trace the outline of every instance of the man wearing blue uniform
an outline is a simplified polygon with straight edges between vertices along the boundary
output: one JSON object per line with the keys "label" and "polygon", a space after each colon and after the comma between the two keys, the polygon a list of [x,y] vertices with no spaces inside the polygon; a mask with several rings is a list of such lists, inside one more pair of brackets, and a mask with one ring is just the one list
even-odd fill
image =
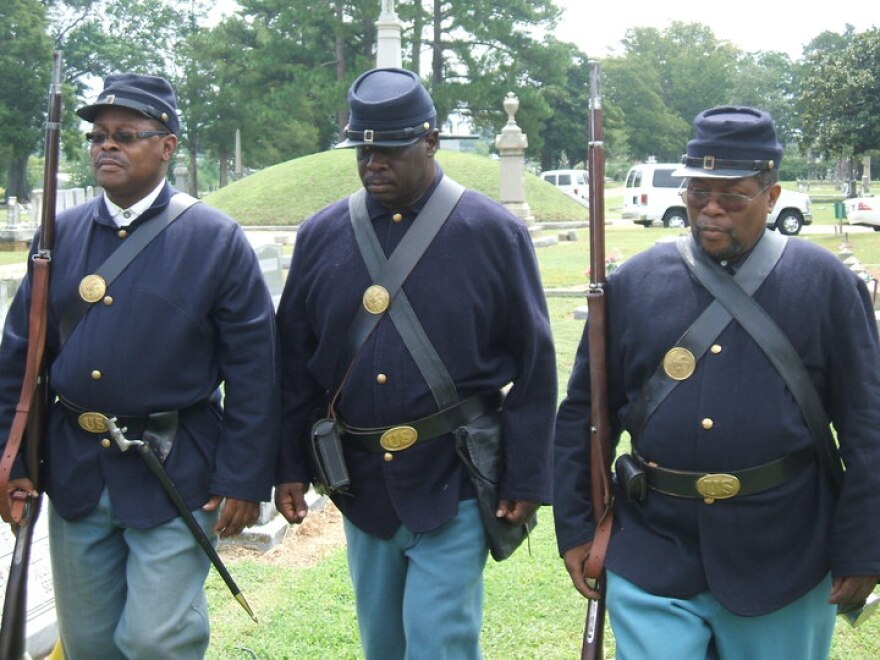
{"label": "man wearing blue uniform", "polygon": [[[632,436],[632,451],[618,458],[614,525],[606,557],[608,606],[619,658],[823,658],[828,656],[837,608],[858,607],[876,586],[880,567],[880,354],[873,308],[865,284],[827,251],[801,239],[788,239],[765,229],[766,217],[781,191],[777,179],[782,150],[769,114],[749,107],[719,107],[698,114],[680,173],[687,178],[682,193],[693,235],[660,245],[628,260],[608,278],[610,406],[614,444],[624,429]],[[599,596],[583,579],[594,533],[589,491],[590,366],[585,332],[556,426],[554,510],[559,548],[576,589],[590,599]],[[840,459],[827,430],[829,419],[837,432]]]}
{"label": "man wearing blue uniform", "polygon": [[[282,366],[283,421],[276,504],[290,522],[300,522],[307,513],[304,494],[313,475],[307,457],[315,409],[342,429],[341,445],[351,485],[332,498],[343,514],[362,645],[369,659],[432,657],[478,658],[482,610],[482,573],[487,557],[487,544],[471,482],[454,445],[457,428],[498,408],[499,391],[509,385],[500,415],[505,467],[500,480],[500,501],[494,516],[521,525],[550,495],[551,436],[556,393],[555,361],[547,312],[531,240],[525,226],[495,202],[468,189],[458,201],[389,304],[390,293],[376,285],[359,250],[349,199],[337,201],[308,220],[299,230],[292,266],[278,311]],[[359,76],[349,91],[350,120],[342,147],[356,147],[357,166],[365,191],[364,223],[373,227],[382,258],[391,264],[409,240],[427,231],[429,210],[445,176],[434,160],[438,147],[435,105],[415,74],[399,69],[376,69]],[[435,371],[446,371],[461,404],[443,407],[402,336],[408,332],[397,315],[407,303],[440,359]],[[378,320],[368,337],[350,344],[349,331],[363,306]]]}
{"label": "man wearing blue uniform", "polygon": [[[206,532],[230,537],[257,520],[260,501],[270,498],[278,431],[276,350],[272,303],[254,253],[240,227],[229,216],[196,202],[175,218],[163,212],[177,197],[165,177],[181,132],[174,91],[166,80],[152,76],[116,74],[107,77],[97,101],[76,111],[94,126],[87,136],[95,178],[105,194],[58,215],[50,285],[48,351],[51,400],[43,457],[42,483],[50,499],[49,535],[60,636],[65,658],[203,658],[208,642],[207,605],[203,585],[210,563],[161,485],[135,451],[125,453],[111,440],[103,418],[115,416],[129,439],[149,441],[186,505]],[[27,347],[30,282],[26,277],[9,312],[0,352],[0,431],[5,441],[21,384]],[[169,222],[115,278],[101,276],[105,261],[163,218]],[[34,486],[19,470],[10,486],[29,492]]]}

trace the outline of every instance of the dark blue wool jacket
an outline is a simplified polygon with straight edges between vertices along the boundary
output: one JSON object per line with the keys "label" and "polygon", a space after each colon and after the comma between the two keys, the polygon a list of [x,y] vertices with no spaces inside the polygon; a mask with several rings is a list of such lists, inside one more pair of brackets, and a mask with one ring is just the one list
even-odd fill
{"label": "dark blue wool jacket", "polygon": [[[193,206],[156,237],[108,288],[108,298],[92,305],[57,356],[59,322],[82,277],[93,272],[126,239],[107,214],[102,196],[59,214],[50,288],[50,384],[53,393],[87,410],[130,416],[184,409],[173,448],[164,465],[191,509],[204,505],[211,494],[254,500],[270,498],[273,463],[277,448],[279,413],[273,307],[255,255],[241,229],[232,219],[202,203]],[[178,514],[136,452],[121,453],[115,445],[103,448],[100,435],[86,432],[67,420],[59,403],[52,407],[45,445],[43,485],[58,512],[66,519],[77,519],[91,512],[106,484],[116,515],[128,526],[146,528],[169,520]],[[21,383],[25,360],[30,281],[26,278],[12,305],[0,349],[0,432],[5,443]],[[127,230],[131,236],[142,222],[166,206],[174,190],[167,184],[152,207]],[[208,401],[223,383],[224,406]]]}
{"label": "dark blue wool jacket", "polygon": [[[617,492],[615,525],[606,566],[651,593],[685,599],[709,589],[726,608],[740,615],[761,615],[791,602],[815,586],[829,570],[838,576],[880,574],[880,352],[872,304],[865,285],[829,252],[802,239],[790,239],[781,258],[754,297],[781,328],[803,360],[837,432],[847,472],[841,496],[837,501],[817,461],[777,489],[707,504],[698,499],[683,499],[649,491],[646,503],[635,505]],[[723,472],[757,466],[815,444],[800,410],[775,369],[749,335],[733,320],[699,362],[693,375],[679,385],[650,418],[636,444],[641,455],[663,467],[691,471]],[[667,351],[713,299],[693,277],[672,244],[664,244],[630,259],[608,278],[610,397],[614,439],[619,439],[622,421]],[[594,530],[589,503],[589,454],[587,446],[590,390],[587,338],[583,336],[566,398],[559,410],[556,427],[554,511],[560,552],[591,539]]]}
{"label": "dark blue wool jacket", "polygon": [[[549,503],[552,429],[556,396],[556,369],[551,333],[533,247],[526,227],[498,204],[473,191],[467,191],[402,287],[457,387],[460,398],[496,391],[511,382],[502,417],[506,463],[501,497]],[[340,200],[311,217],[298,232],[294,260],[278,312],[284,416],[277,482],[309,481],[306,447],[313,409],[325,407],[327,395],[337,390],[344,371],[345,338],[366,288],[372,283],[358,249],[351,226],[347,200]],[[343,441],[352,481],[351,495],[334,498],[344,514],[362,530],[388,539],[402,523],[416,533],[435,529],[455,515],[459,500],[474,494],[455,449],[451,433],[397,452],[390,462]],[[350,426],[373,427],[402,424],[437,412],[435,400],[387,313],[361,350],[335,409]],[[388,256],[406,232],[418,229],[417,213],[424,199],[412,209],[387,209],[368,196],[368,209],[380,242]],[[403,221],[392,220],[399,211]]]}

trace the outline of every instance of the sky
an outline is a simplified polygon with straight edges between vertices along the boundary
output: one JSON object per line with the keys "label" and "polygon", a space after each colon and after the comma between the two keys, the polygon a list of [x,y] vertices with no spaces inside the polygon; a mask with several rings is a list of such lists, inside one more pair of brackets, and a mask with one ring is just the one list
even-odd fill
{"label": "sky", "polygon": [[843,33],[847,23],[852,24],[858,33],[880,25],[880,3],[874,2],[836,4],[832,2],[799,3],[776,0],[740,0],[736,3],[689,0],[628,0],[619,4],[595,0],[553,0],[565,12],[556,31],[557,39],[574,43],[591,57],[602,57],[621,52],[620,42],[630,27],[652,27],[663,31],[674,21],[703,24],[709,27],[717,38],[729,41],[744,51],[771,50],[785,52],[794,60],[800,59],[804,45],[824,31]]}

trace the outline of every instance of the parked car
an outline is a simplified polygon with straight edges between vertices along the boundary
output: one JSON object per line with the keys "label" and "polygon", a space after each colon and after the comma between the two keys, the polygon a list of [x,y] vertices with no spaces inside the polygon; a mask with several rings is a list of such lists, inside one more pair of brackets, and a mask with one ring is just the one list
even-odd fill
{"label": "parked car", "polygon": [[[681,165],[673,163],[647,163],[633,166],[629,171],[625,181],[624,204],[622,217],[647,227],[658,221],[667,227],[688,227],[687,210],[679,194],[684,178],[672,175]],[[811,201],[808,195],[783,189],[772,212],[767,215],[767,226],[787,235],[797,235],[803,226],[812,223]]]}
{"label": "parked car", "polygon": [[559,188],[569,194],[586,200],[589,196],[588,173],[584,170],[552,170],[541,173],[540,178]]}
{"label": "parked car", "polygon": [[844,206],[846,214],[846,219],[849,224],[856,225],[870,226],[876,231],[880,231],[880,197],[862,197],[858,198],[850,198],[844,200]]}

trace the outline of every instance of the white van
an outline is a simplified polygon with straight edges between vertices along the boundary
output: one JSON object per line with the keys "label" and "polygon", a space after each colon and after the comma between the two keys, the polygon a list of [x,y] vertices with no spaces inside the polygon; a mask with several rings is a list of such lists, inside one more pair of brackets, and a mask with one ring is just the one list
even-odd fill
{"label": "white van", "polygon": [[588,174],[586,170],[551,170],[541,173],[540,178],[559,188],[569,194],[586,200],[589,196],[588,181]]}
{"label": "white van", "polygon": [[[648,163],[632,166],[626,177],[622,218],[649,227],[656,221],[662,222],[665,227],[688,227],[687,211],[679,193],[684,178],[671,174],[681,165],[673,163]],[[787,235],[797,235],[803,226],[812,223],[811,201],[808,195],[783,189],[772,212],[767,217],[767,226]]]}

